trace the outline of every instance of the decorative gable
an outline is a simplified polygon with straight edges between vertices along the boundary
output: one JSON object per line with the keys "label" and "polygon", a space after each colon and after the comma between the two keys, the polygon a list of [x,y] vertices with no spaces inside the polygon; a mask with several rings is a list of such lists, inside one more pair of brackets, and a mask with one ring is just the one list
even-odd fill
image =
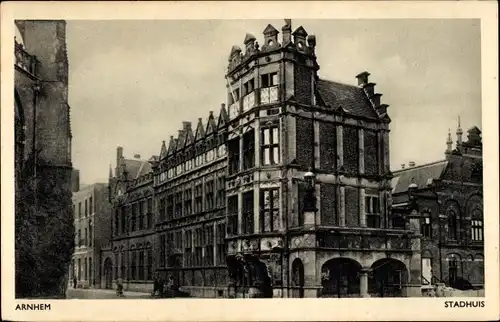
{"label": "decorative gable", "polygon": [[200,117],[198,120],[198,124],[196,129],[195,138],[194,136],[194,141],[197,141],[203,139],[205,135],[205,130],[203,125],[202,120]]}
{"label": "decorative gable", "polygon": [[194,142],[194,135],[192,130],[190,126],[185,129],[185,138],[184,147],[186,147],[190,145]]}
{"label": "decorative gable", "polygon": [[163,140],[162,143],[160,155],[160,159],[164,159],[167,155],[167,150],[165,142],[165,140]]}
{"label": "decorative gable", "polygon": [[226,104],[222,104],[217,124],[217,129],[219,129],[223,128],[227,125],[229,121],[229,117],[226,110],[225,105]]}
{"label": "decorative gable", "polygon": [[176,148],[176,141],[173,136],[170,136],[170,140],[168,149],[167,154],[168,155],[169,155],[173,154]]}
{"label": "decorative gable", "polygon": [[216,132],[217,128],[217,127],[213,114],[212,110],[211,112],[210,110],[210,114],[208,119],[207,126],[205,134],[207,136]]}

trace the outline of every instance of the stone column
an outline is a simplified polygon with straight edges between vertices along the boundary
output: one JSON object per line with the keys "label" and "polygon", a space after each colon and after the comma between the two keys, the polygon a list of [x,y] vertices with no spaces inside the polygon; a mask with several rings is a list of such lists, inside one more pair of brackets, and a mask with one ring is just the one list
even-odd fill
{"label": "stone column", "polygon": [[360,219],[360,226],[363,227],[367,227],[366,217],[365,206],[365,188],[360,188],[359,193],[359,199]]}
{"label": "stone column", "polygon": [[343,127],[340,125],[339,124],[336,128],[337,134],[337,157],[338,155],[337,162],[337,167],[339,167],[343,165]]}
{"label": "stone column", "polygon": [[261,135],[260,124],[258,121],[254,123],[254,160],[255,168],[259,168],[260,166],[260,157],[261,151],[260,153]]}
{"label": "stone column", "polygon": [[241,191],[238,191],[238,225],[237,229],[238,231],[238,235],[241,235],[243,230],[242,224],[243,210],[242,206],[243,204],[243,197]]}
{"label": "stone column", "polygon": [[244,134],[240,133],[239,138],[239,167],[238,172],[241,172],[243,169],[243,162],[244,158],[243,155],[244,151],[243,146],[244,141],[243,139],[243,135]]}
{"label": "stone column", "polygon": [[345,188],[344,186],[340,186],[339,191],[340,189],[339,198],[339,226],[346,226],[345,204]]}
{"label": "stone column", "polygon": [[371,297],[370,296],[368,292],[368,274],[370,270],[368,268],[364,268],[360,270],[360,296],[363,298]]}
{"label": "stone column", "polygon": [[254,197],[253,218],[254,216],[254,233],[259,233],[260,231],[260,194],[259,185],[258,183],[254,183],[253,189]]}
{"label": "stone column", "polygon": [[414,209],[411,214],[407,216],[409,222],[408,224],[409,228],[413,233],[413,235],[410,235],[409,246],[412,252],[412,254],[408,262],[409,276],[408,280],[406,284],[403,288],[403,295],[407,297],[421,297],[421,278],[422,274],[421,267],[421,245],[420,224],[420,220],[419,213]]}

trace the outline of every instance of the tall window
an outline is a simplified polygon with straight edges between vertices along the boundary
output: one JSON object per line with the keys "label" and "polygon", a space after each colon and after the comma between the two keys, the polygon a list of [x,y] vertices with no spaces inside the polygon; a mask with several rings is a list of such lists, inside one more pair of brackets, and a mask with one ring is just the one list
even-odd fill
{"label": "tall window", "polygon": [[160,263],[159,263],[161,268],[165,267],[166,265],[165,258],[166,260],[166,238],[164,234],[162,235],[160,235]]}
{"label": "tall window", "polygon": [[238,197],[239,196],[235,195],[234,196],[230,196],[228,199],[228,235],[233,236],[238,234]]}
{"label": "tall window", "polygon": [[237,139],[233,139],[228,142],[228,158],[229,174],[234,174],[239,172],[239,166],[240,149],[239,151],[240,145],[240,138],[235,138]]}
{"label": "tall window", "polygon": [[185,244],[185,252],[184,250],[185,258],[185,264],[188,268],[189,267],[193,265],[192,260],[192,232],[193,231],[189,230],[185,232],[185,239],[186,237]]}
{"label": "tall window", "polygon": [[126,279],[127,275],[125,263],[125,254],[123,250],[122,250],[120,254],[120,259],[121,277]]}
{"label": "tall window", "polygon": [[89,203],[89,211],[90,215],[92,215],[94,211],[93,202],[93,198],[94,197],[90,196]]}
{"label": "tall window", "polygon": [[88,215],[88,201],[86,198],[85,203],[85,214],[84,212],[86,218]]}
{"label": "tall window", "polygon": [[217,206],[220,207],[225,207],[225,184],[224,177],[218,177],[217,180]]}
{"label": "tall window", "polygon": [[226,261],[226,257],[225,236],[225,223],[218,223],[217,226],[216,236],[217,240],[217,260],[216,265],[224,265]]}
{"label": "tall window", "polygon": [[247,95],[253,92],[254,90],[254,79],[252,79],[243,84],[244,91],[243,95]]}
{"label": "tall window", "polygon": [[153,202],[152,198],[148,198],[147,203],[147,229],[153,228],[152,227],[152,221],[153,209],[152,202]]}
{"label": "tall window", "polygon": [[483,241],[483,222],[482,220],[474,219],[472,220],[471,221],[471,237],[472,241]]}
{"label": "tall window", "polygon": [[145,219],[145,215],[147,211],[147,207],[146,200],[142,200],[139,204],[140,215],[139,218],[139,230],[140,230],[144,229]]}
{"label": "tall window", "polygon": [[169,194],[167,197],[167,207],[166,214],[167,220],[171,220],[173,218],[174,208],[174,196],[173,194]]}
{"label": "tall window", "polygon": [[212,180],[208,180],[205,185],[206,189],[205,194],[206,210],[212,210],[214,207],[214,181]]}
{"label": "tall window", "polygon": [[[114,255],[114,275],[115,279],[118,279],[119,277],[118,273],[119,265],[119,260],[118,255],[116,252]],[[79,264],[80,266],[80,261]]]}
{"label": "tall window", "polygon": [[210,224],[206,226],[205,227],[204,237],[205,253],[205,262],[204,264],[208,266],[213,266],[214,264],[214,231],[213,226],[214,225]]}
{"label": "tall window", "polygon": [[448,219],[448,238],[452,240],[457,240],[458,234],[458,230],[457,213],[452,209],[448,209],[447,213]]}
{"label": "tall window", "polygon": [[78,204],[78,214],[79,220],[82,216],[82,205],[80,201]]}
{"label": "tall window", "polygon": [[131,254],[131,280],[136,280],[137,278],[137,274],[136,276],[137,270],[137,253],[136,251],[132,251]]}
{"label": "tall window", "polygon": [[93,242],[93,233],[92,220],[89,220],[89,229],[88,227],[89,231],[89,247],[91,247]]}
{"label": "tall window", "polygon": [[82,280],[81,279],[81,271],[82,269],[81,264],[81,260],[80,258],[77,260],[78,264],[78,272],[77,270],[78,281]]}
{"label": "tall window", "polygon": [[137,203],[133,203],[135,204],[132,204],[132,209],[131,226],[131,232],[135,231],[136,229],[137,212],[137,208],[138,204]]}
{"label": "tall window", "polygon": [[378,196],[365,196],[365,210],[367,227],[376,228],[380,228],[380,213],[379,200]]}
{"label": "tall window", "polygon": [[264,232],[270,232],[278,230],[280,225],[279,218],[279,189],[269,189],[267,190],[261,190],[261,218],[260,216],[261,230]]}
{"label": "tall window", "polygon": [[152,280],[152,263],[153,259],[152,254],[152,249],[148,249],[147,252],[147,274],[146,279],[148,280]]}
{"label": "tall window", "polygon": [[84,258],[84,280],[87,281],[88,279],[88,262],[87,258]]}
{"label": "tall window", "polygon": [[116,208],[115,211],[115,223],[114,227],[115,235],[119,235],[119,231],[120,225],[119,227],[120,213],[120,208]]}
{"label": "tall window", "polygon": [[93,270],[92,261],[92,257],[89,257],[88,268],[88,278],[90,283],[92,283],[92,274],[93,276],[92,272]]}
{"label": "tall window", "polygon": [[245,234],[250,234],[254,233],[254,222],[253,218],[254,214],[254,196],[253,191],[248,191],[243,194],[243,207],[242,212],[243,210],[242,227],[242,233]]}
{"label": "tall window", "polygon": [[82,246],[82,242],[81,229],[78,229],[78,235],[77,233],[78,237],[78,246],[80,247]]}
{"label": "tall window", "polygon": [[126,207],[122,206],[121,208],[120,206],[121,214],[121,230],[122,234],[127,232],[127,218],[129,207]]}
{"label": "tall window", "polygon": [[261,141],[262,165],[271,165],[279,163],[279,134],[278,127],[272,127],[270,128],[266,128],[262,129],[261,136]]}
{"label": "tall window", "polygon": [[174,218],[180,218],[182,215],[182,210],[183,212],[182,205],[183,207],[182,200],[182,191],[176,193],[175,198],[176,203],[175,208]]}
{"label": "tall window", "polygon": [[456,283],[455,282],[459,276],[459,263],[457,258],[455,257],[452,257],[448,258],[448,267],[449,273],[448,271],[449,277],[449,286],[453,285]]}
{"label": "tall window", "polygon": [[192,191],[191,187],[187,189],[186,189],[184,193],[184,207],[185,215],[190,215],[192,212]]}
{"label": "tall window", "polygon": [[244,170],[249,169],[254,167],[255,156],[255,134],[254,130],[249,130],[251,131],[246,132],[243,137],[243,168]]}
{"label": "tall window", "polygon": [[202,184],[199,184],[195,186],[195,213],[199,213],[203,211],[203,189]]}
{"label": "tall window", "polygon": [[195,248],[194,255],[194,266],[201,266],[202,264],[202,246],[203,248],[202,239],[202,235],[203,233],[202,228],[196,228],[195,230],[194,243]]}
{"label": "tall window", "polygon": [[140,280],[144,280],[144,276],[145,270],[144,263],[145,257],[144,250],[141,250],[139,253],[139,265],[138,271],[139,275],[138,279]]}
{"label": "tall window", "polygon": [[277,89],[276,85],[278,85],[278,77],[277,73],[269,73],[271,74],[261,75],[261,83],[260,98],[261,104],[267,104],[275,102],[278,100]]}
{"label": "tall window", "polygon": [[422,219],[421,224],[421,233],[423,237],[428,238],[432,238],[432,230],[430,214],[428,214]]}
{"label": "tall window", "polygon": [[88,246],[88,228],[84,228],[84,246]]}

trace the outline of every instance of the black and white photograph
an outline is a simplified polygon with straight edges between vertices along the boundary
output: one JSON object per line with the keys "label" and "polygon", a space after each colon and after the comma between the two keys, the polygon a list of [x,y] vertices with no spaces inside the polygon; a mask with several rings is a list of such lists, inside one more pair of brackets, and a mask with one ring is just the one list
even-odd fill
{"label": "black and white photograph", "polygon": [[[10,214],[2,207],[2,237],[6,215],[12,223],[12,311],[51,310],[76,300],[91,300],[102,308],[148,302],[171,307],[182,304],[188,313],[195,299],[225,300],[204,303],[205,307],[257,303],[251,299],[277,300],[322,299],[340,307],[344,301],[415,298],[439,301],[439,308],[461,316],[455,307],[465,310],[499,307],[487,299],[485,289],[498,286],[498,277],[491,283],[485,267],[498,271],[498,231],[498,206],[485,202],[486,185],[491,189],[489,203],[498,201],[498,127],[495,115],[484,108],[493,104],[483,88],[499,81],[484,78],[484,23],[480,17],[442,18],[305,18],[282,11],[265,17],[183,18],[181,14],[169,18],[89,19],[18,19],[10,20],[13,86],[9,90],[14,108],[7,121],[2,110],[2,126],[10,121],[11,141],[2,136],[2,186],[11,185],[10,195],[2,194],[12,205]],[[11,163],[4,162],[4,145],[10,145]],[[8,169],[12,183],[3,176]],[[2,32],[2,53],[6,50]]]}

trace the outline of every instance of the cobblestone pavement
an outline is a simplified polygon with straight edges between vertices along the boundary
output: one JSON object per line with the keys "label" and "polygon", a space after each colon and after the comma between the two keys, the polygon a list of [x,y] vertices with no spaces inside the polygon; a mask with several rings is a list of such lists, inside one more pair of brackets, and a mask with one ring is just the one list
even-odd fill
{"label": "cobblestone pavement", "polygon": [[77,289],[69,288],[67,291],[67,298],[70,299],[153,299],[149,293],[131,292],[124,292],[124,297],[118,297],[116,294],[116,290],[100,289]]}

